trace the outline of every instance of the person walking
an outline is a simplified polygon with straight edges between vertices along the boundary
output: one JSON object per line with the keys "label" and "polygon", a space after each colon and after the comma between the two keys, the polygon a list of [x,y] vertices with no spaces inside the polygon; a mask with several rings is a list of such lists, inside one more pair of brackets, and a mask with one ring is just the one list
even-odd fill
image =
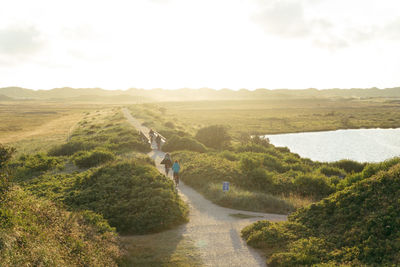
{"label": "person walking", "polygon": [[168,176],[169,170],[172,166],[172,161],[170,156],[169,153],[166,153],[163,160],[159,163],[164,165],[165,169],[166,176]]}
{"label": "person walking", "polygon": [[179,184],[179,176],[180,166],[177,160],[176,159],[172,167],[173,172],[173,176],[176,186],[180,185]]}
{"label": "person walking", "polygon": [[154,137],[155,133],[154,132],[151,128],[149,132],[150,141],[152,144]]}
{"label": "person walking", "polygon": [[155,140],[157,145],[157,149],[160,150],[161,148],[161,136],[158,134]]}

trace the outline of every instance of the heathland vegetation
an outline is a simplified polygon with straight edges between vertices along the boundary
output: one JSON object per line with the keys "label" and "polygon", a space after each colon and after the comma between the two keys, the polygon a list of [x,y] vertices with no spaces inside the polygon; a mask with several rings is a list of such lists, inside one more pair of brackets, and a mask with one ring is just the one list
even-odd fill
{"label": "heathland vegetation", "polygon": [[103,265],[114,266],[121,253],[117,243],[117,237],[115,232],[101,216],[87,210],[75,211],[68,211],[50,200],[37,197],[12,182],[12,168],[8,164],[15,150],[8,147],[0,146],[0,252],[1,266],[25,266],[29,265],[54,266],[84,266]]}
{"label": "heathland vegetation", "polygon": [[[266,140],[256,136],[252,137],[245,131],[235,136],[229,128],[223,125],[211,125],[200,128],[195,134],[191,134],[196,125],[190,124],[186,126],[185,122],[169,116],[169,110],[155,105],[147,104],[130,108],[140,118],[168,138],[163,150],[173,152],[173,157],[181,161],[184,167],[181,177],[183,181],[205,195],[209,199],[218,204],[227,207],[248,210],[281,213],[289,213],[298,208],[326,197],[336,191],[338,185],[342,186],[348,177],[362,171],[365,165],[357,162],[347,160],[331,163],[314,162],[289,151],[287,148],[275,147]],[[221,192],[221,186],[224,181],[230,182],[231,188],[228,193]],[[230,115],[225,115],[228,122],[235,112]],[[183,110],[180,115],[185,116]],[[247,128],[245,124],[242,130]]]}
{"label": "heathland vegetation", "polygon": [[[49,149],[38,153],[20,153],[13,158],[9,157],[6,165],[9,188],[2,196],[1,214],[4,223],[0,227],[0,253],[6,253],[8,258],[0,263],[8,265],[22,265],[34,262],[38,265],[116,265],[121,259],[122,253],[119,246],[117,233],[124,234],[138,234],[158,232],[187,221],[187,208],[177,193],[172,181],[159,173],[151,160],[144,153],[150,150],[147,141],[124,120],[119,108],[109,108],[101,111],[86,112],[70,134],[66,142],[60,142]],[[49,229],[54,230],[51,235],[46,234]],[[72,261],[68,257],[76,257]]]}
{"label": "heathland vegetation", "polygon": [[[273,91],[265,90],[232,92],[228,90],[212,91],[205,89],[197,91],[184,89],[175,91],[153,90],[149,91],[139,90],[108,92],[98,89],[77,89],[63,88],[48,92],[8,88],[0,90],[2,95],[0,141],[16,147],[16,152],[10,151],[3,155],[15,155],[1,160],[0,257],[6,265],[22,265],[33,262],[38,265],[99,265],[98,263],[130,265],[154,262],[162,264],[177,251],[166,250],[162,260],[157,253],[162,248],[143,236],[125,238],[125,240],[147,240],[152,248],[146,248],[126,242],[131,255],[122,260],[119,234],[151,233],[162,231],[187,220],[187,208],[178,195],[171,181],[156,171],[153,161],[143,154],[149,151],[148,143],[126,123],[118,109],[121,104],[153,99],[175,101],[152,104],[137,104],[129,106],[132,114],[168,139],[163,148],[183,164],[181,179],[218,205],[240,209],[290,214],[288,223],[259,222],[244,229],[243,236],[250,245],[264,249],[272,266],[312,264],[387,265],[399,264],[398,178],[399,158],[371,165],[347,160],[331,163],[315,162],[290,152],[287,148],[276,147],[256,135],[273,133],[328,130],[343,128],[400,127],[399,102],[395,99],[398,90],[338,90],[326,91],[308,90],[295,92],[285,90]],[[222,181],[230,181],[230,192],[222,193]],[[119,101],[118,108],[102,103],[108,99],[115,104]],[[204,100],[188,102],[186,98]],[[172,236],[178,245],[180,237]],[[66,98],[77,102],[65,103]],[[44,98],[48,99],[46,103],[39,100]],[[159,241],[167,246],[168,241]]]}
{"label": "heathland vegetation", "polygon": [[[289,222],[276,223],[265,221],[260,221],[243,229],[242,235],[251,246],[264,249],[269,257],[268,266],[308,266],[316,264],[326,264],[330,266],[346,265],[351,266],[396,266],[400,264],[400,220],[399,216],[400,212],[399,198],[400,194],[400,160],[396,159],[386,164],[373,164],[362,173],[365,178],[319,202],[298,210],[289,216]],[[398,164],[390,167],[394,162]]]}

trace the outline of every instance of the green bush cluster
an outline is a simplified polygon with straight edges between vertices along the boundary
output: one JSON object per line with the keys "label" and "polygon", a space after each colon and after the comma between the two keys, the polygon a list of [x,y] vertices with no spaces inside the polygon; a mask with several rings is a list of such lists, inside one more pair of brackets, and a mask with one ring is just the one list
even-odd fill
{"label": "green bush cluster", "polygon": [[351,172],[351,175],[346,176],[346,178],[341,180],[337,185],[337,190],[341,190],[361,180],[363,180],[372,176],[378,173],[378,172],[387,170],[391,167],[399,163],[400,163],[400,158],[398,157],[394,157],[396,158],[389,159],[385,161],[377,163],[372,163],[364,164],[362,171],[358,173],[354,173],[354,171]]}
{"label": "green bush cluster", "polygon": [[337,167],[344,170],[348,173],[357,173],[361,172],[364,168],[366,164],[365,163],[361,163],[354,161],[345,159],[343,160],[342,160],[332,163],[332,166]]}
{"label": "green bush cluster", "polygon": [[[376,165],[375,167],[348,160],[329,163],[314,162],[308,159],[302,158],[297,154],[291,152],[287,148],[275,147],[268,140],[256,136],[248,139],[228,150],[212,151],[205,153],[198,153],[186,151],[177,152],[173,154],[184,166],[181,177],[188,184],[201,192],[215,202],[226,206],[261,211],[271,210],[269,208],[259,209],[260,205],[242,205],[235,201],[222,201],[222,197],[210,190],[210,184],[220,184],[224,181],[228,181],[239,190],[253,192],[253,196],[246,194],[249,199],[255,200],[254,195],[260,196],[259,200],[260,204],[266,197],[260,197],[262,193],[277,198],[284,196],[296,196],[306,199],[319,200],[330,195],[345,184],[349,186],[351,177],[357,177],[371,169],[380,169]],[[286,212],[292,210],[293,206],[288,203],[280,212]],[[181,139],[175,139],[174,142],[178,143]]]}
{"label": "green bush cluster", "polygon": [[166,143],[164,144],[162,148],[164,151],[171,152],[175,151],[184,150],[193,151],[202,153],[207,151],[206,147],[202,144],[200,143],[196,140],[190,137],[181,137],[177,135],[173,135],[171,138],[167,139]]}
{"label": "green bush cluster", "polygon": [[321,264],[336,265],[347,264],[353,266],[369,265],[374,266],[396,266],[400,264],[400,221],[399,217],[400,211],[399,199],[400,193],[400,164],[390,167],[395,160],[381,164],[374,165],[374,170],[378,169],[382,172],[377,173],[369,178],[365,178],[319,202],[298,210],[289,216],[289,222],[274,223],[265,221],[256,223],[243,229],[242,235],[250,245],[268,250],[270,255],[267,266],[292,266]]}
{"label": "green bush cluster", "polygon": [[48,174],[31,180],[24,186],[30,191],[36,195],[64,203],[68,207],[73,210],[88,210],[102,215],[110,225],[116,228],[118,232],[128,234],[140,234],[164,230],[186,221],[187,217],[187,208],[175,190],[173,182],[160,174],[154,166],[142,160],[121,159],[115,162],[107,163],[97,168],[93,168],[78,174],[60,174],[56,175]]}
{"label": "green bush cluster", "polygon": [[18,160],[13,162],[11,166],[15,168],[15,179],[18,181],[29,179],[35,176],[37,176],[47,171],[57,168],[61,168],[64,160],[58,157],[48,156],[42,152],[37,154],[29,155],[23,155],[18,158]]}
{"label": "green bush cluster", "polygon": [[97,166],[106,162],[111,161],[115,159],[115,154],[110,151],[98,149],[90,151],[80,151],[74,154],[72,158],[73,161],[75,165],[81,168],[88,168],[92,167]]}
{"label": "green bush cluster", "polygon": [[[47,153],[51,156],[70,156],[81,151],[90,151],[97,148],[110,150],[115,153],[120,154],[132,151],[149,152],[150,150],[147,140],[136,131],[126,122],[120,118],[113,118],[107,118],[106,122],[97,123],[95,122],[82,124],[71,136],[70,140],[66,143],[54,147]],[[113,119],[115,123],[111,124],[107,123],[108,119]]]}
{"label": "green bush cluster", "polygon": [[231,137],[228,133],[226,127],[221,125],[213,125],[205,127],[204,127],[198,130],[196,134],[195,138],[203,144],[211,148],[220,149],[226,147],[230,145]]}
{"label": "green bush cluster", "polygon": [[85,151],[90,150],[96,147],[96,143],[86,140],[87,141],[75,140],[77,141],[73,140],[67,143],[56,146],[50,149],[50,150],[47,155],[54,156],[70,156],[79,151]]}
{"label": "green bush cluster", "polygon": [[[237,146],[233,151],[210,152],[206,153],[184,152],[183,151],[174,153],[174,157],[180,160],[184,167],[182,171],[181,177],[184,182],[198,190],[216,202],[221,203],[220,199],[217,195],[212,195],[207,185],[214,184],[222,184],[223,181],[228,181],[239,189],[252,192],[256,195],[263,194],[279,196],[286,195],[294,195],[317,200],[327,196],[335,192],[337,183],[348,174],[344,170],[326,163],[313,162],[307,159],[302,159],[298,155],[284,149],[279,149],[266,142],[262,145],[255,143]],[[248,202],[249,204],[247,209],[265,211],[267,208],[259,210],[257,205],[252,205]],[[247,148],[257,147],[259,152],[249,152]],[[281,210],[286,212],[291,209],[289,204]],[[231,207],[242,207],[245,205],[232,204]],[[229,203],[237,203],[233,201]]]}
{"label": "green bush cluster", "polygon": [[125,160],[104,165],[101,168],[83,173],[77,180],[66,201],[70,205],[80,209],[85,209],[92,210],[103,215],[109,222],[112,226],[116,227],[119,232],[134,234],[160,231],[186,221],[187,210],[174,188],[173,182],[159,173],[154,166],[138,164],[134,161]]}

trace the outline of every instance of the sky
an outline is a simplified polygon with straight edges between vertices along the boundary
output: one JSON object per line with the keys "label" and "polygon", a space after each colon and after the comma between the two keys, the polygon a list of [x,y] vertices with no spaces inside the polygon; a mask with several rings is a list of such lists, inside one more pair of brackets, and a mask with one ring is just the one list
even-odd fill
{"label": "sky", "polygon": [[59,87],[73,87],[77,88],[100,87],[105,89],[152,88],[212,88],[249,89],[266,88],[270,89],[287,88],[291,89],[314,88],[384,88],[400,86],[400,1],[396,0],[188,0],[56,0],[0,0],[0,87],[17,86],[33,89],[47,89]]}

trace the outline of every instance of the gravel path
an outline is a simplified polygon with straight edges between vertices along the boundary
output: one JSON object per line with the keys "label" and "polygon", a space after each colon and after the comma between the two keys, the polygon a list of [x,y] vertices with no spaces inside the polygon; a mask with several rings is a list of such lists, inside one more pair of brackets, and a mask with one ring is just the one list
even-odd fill
{"label": "gravel path", "polygon": [[[260,252],[248,246],[240,236],[241,229],[253,222],[265,219],[273,221],[280,221],[287,220],[287,216],[283,215],[243,211],[220,207],[205,198],[190,187],[185,185],[181,180],[179,187],[179,192],[183,200],[188,204],[190,209],[189,222],[179,228],[182,235],[192,240],[199,251],[202,261],[205,266],[266,266],[265,259]],[[127,109],[123,109],[123,113],[127,119],[134,127],[148,136],[149,129],[141,124],[139,121],[132,117],[130,113]],[[152,146],[153,150],[148,155],[155,160],[158,170],[164,174],[164,169],[160,162],[166,153],[155,149],[154,143]],[[230,215],[239,213],[255,217],[242,219]]]}

